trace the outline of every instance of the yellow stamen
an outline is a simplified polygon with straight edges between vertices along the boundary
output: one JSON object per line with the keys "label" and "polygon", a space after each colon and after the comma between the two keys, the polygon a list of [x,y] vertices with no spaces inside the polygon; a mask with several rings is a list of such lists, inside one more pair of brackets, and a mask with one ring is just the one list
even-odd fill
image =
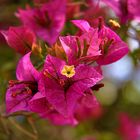
{"label": "yellow stamen", "polygon": [[73,77],[75,74],[75,70],[74,65],[68,66],[69,65],[64,65],[63,70],[62,68],[61,74],[64,75],[69,78]]}
{"label": "yellow stamen", "polygon": [[120,28],[120,24],[116,21],[112,19],[110,19],[109,22],[113,27]]}

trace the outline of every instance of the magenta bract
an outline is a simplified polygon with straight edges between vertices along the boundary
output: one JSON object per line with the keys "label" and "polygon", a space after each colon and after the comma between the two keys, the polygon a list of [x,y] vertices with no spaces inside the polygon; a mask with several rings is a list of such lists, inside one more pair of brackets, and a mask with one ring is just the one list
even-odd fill
{"label": "magenta bract", "polygon": [[99,118],[102,114],[102,109],[100,105],[95,96],[91,90],[90,90],[86,92],[86,96],[82,97],[80,101],[79,101],[77,106],[76,108],[75,115],[77,120],[80,121],[85,121],[90,119],[91,118]]}
{"label": "magenta bract", "polygon": [[44,4],[40,7],[34,8],[33,9],[29,8],[25,10],[19,9],[19,12],[17,13],[17,17],[19,17],[19,18],[25,26],[27,26],[35,32],[38,36],[38,37],[42,39],[51,45],[56,42],[57,39],[64,25],[65,21],[65,12],[66,4],[65,0],[61,1],[62,0],[55,0]]}
{"label": "magenta bract", "polygon": [[102,79],[102,75],[96,71],[97,70],[93,67],[85,65],[79,65],[75,67],[75,74],[73,77],[69,78],[61,74],[61,71],[64,66],[65,64],[66,66],[66,62],[62,60],[51,56],[47,56],[43,72],[42,71],[42,76],[41,81],[42,79],[41,85],[42,83],[44,84],[40,90],[41,91],[43,95],[45,95],[49,103],[61,114],[66,117],[68,116],[72,116],[76,105],[79,98],[80,99],[85,94],[84,92],[88,89],[93,86]]}
{"label": "magenta bract", "polygon": [[117,61],[127,54],[128,54],[129,50],[129,49],[126,43],[120,39],[120,37],[113,31],[107,27],[103,26],[103,27],[99,32],[99,37],[102,38],[102,42],[103,44],[101,45],[102,49],[101,47],[102,54],[97,61],[99,63],[97,64],[104,65],[109,64]]}
{"label": "magenta bract", "polygon": [[39,77],[39,73],[33,66],[30,60],[30,52],[23,57],[21,59],[18,64],[17,69],[16,76],[17,74],[17,80],[15,80],[9,81],[9,87],[6,93],[6,109],[8,114],[10,114],[19,111],[29,111],[29,107],[28,103],[30,99],[35,95],[38,90],[38,88],[37,81]]}
{"label": "magenta bract", "polygon": [[29,101],[29,105],[30,111],[37,113],[43,118],[50,120],[53,124],[58,125],[76,125],[77,123],[76,119],[73,117],[64,117],[63,115],[56,111],[54,107],[47,101],[46,96],[45,96],[40,93],[36,93],[38,94],[35,94],[33,98]]}
{"label": "magenta bract", "polygon": [[67,56],[68,60],[68,64],[76,64],[82,62],[87,62],[96,60],[101,54],[101,52],[99,46],[101,42],[101,41],[98,37],[98,31],[93,29],[94,28],[90,28],[88,32],[86,32],[80,36],[70,36],[60,37],[60,41],[65,52]]}
{"label": "magenta bract", "polygon": [[[96,61],[100,65],[104,65],[112,63],[120,59],[129,52],[129,49],[126,43],[122,41],[118,35],[113,31],[107,27],[103,25],[101,29],[98,29],[97,27],[98,33],[98,40],[97,39],[93,40],[93,43],[97,45],[95,45],[93,46],[89,53],[93,53],[93,49],[98,50],[98,47],[100,47],[101,54]],[[90,34],[90,29],[94,30],[96,30],[91,27],[89,29],[89,24],[85,22],[87,22],[88,21],[80,20],[73,20],[72,23],[82,30],[85,33]],[[95,40],[98,42],[96,42],[94,43]],[[96,34],[95,37],[96,38],[97,38]],[[89,39],[90,41],[90,37],[89,35]]]}
{"label": "magenta bract", "polygon": [[19,53],[23,55],[29,52],[29,50],[30,52],[32,48],[32,44],[36,42],[36,37],[34,33],[32,31],[26,27],[22,26],[18,27],[10,27],[8,31],[1,31],[1,32],[4,36],[9,46],[15,50]]}
{"label": "magenta bract", "polygon": [[126,23],[128,20],[135,19],[140,20],[140,16],[139,12],[140,8],[140,1],[138,0],[117,0],[119,1],[113,0],[101,0],[104,2],[110,7],[112,8],[118,17],[119,15],[120,20],[122,23]]}

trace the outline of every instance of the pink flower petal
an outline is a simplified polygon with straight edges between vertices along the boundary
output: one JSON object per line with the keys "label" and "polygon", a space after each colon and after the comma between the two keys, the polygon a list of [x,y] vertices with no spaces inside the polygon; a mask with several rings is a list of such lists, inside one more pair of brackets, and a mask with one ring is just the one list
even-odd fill
{"label": "pink flower petal", "polygon": [[32,45],[35,41],[36,43],[36,38],[34,34],[31,30],[26,27],[22,26],[18,27],[10,27],[8,31],[1,31],[1,32],[4,36],[9,46],[14,49],[19,53],[23,55],[29,52],[30,50],[31,52]]}
{"label": "pink flower petal", "polygon": [[21,58],[17,66],[16,73],[17,79],[21,81],[33,81],[38,80],[39,76],[39,72],[35,69],[31,62],[30,58],[31,52],[27,54]]}
{"label": "pink flower petal", "polygon": [[71,22],[80,29],[85,32],[88,32],[90,28],[90,26],[88,22],[84,20],[72,20]]}
{"label": "pink flower petal", "polygon": [[32,98],[29,102],[29,107],[31,111],[38,113],[43,113],[47,111],[48,109],[47,101],[45,96],[44,96],[39,92],[37,92]]}
{"label": "pink flower petal", "polygon": [[[22,92],[22,91],[25,87],[25,85],[23,84],[19,84],[21,85],[17,85],[13,87],[8,89],[6,93],[6,110],[8,114],[9,114],[19,111],[29,111],[28,102],[31,98],[32,97],[29,93],[28,95],[27,92]],[[19,94],[14,97],[15,96],[11,95],[17,92],[21,92],[23,93]]]}

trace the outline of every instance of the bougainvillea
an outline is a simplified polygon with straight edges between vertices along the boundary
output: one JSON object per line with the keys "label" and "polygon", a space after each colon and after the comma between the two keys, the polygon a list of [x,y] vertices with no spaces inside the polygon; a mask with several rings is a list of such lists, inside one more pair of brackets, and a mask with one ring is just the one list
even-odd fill
{"label": "bougainvillea", "polygon": [[23,26],[19,27],[10,27],[8,31],[1,31],[1,32],[4,36],[9,46],[14,49],[19,53],[23,55],[31,51],[33,43],[36,43],[36,37],[34,33],[28,28]]}
{"label": "bougainvillea", "polygon": [[31,29],[36,33],[36,35],[51,45],[56,42],[57,38],[59,35],[64,25],[65,19],[66,4],[65,0],[61,1],[59,0],[55,0],[44,4],[38,7],[32,8],[27,7],[27,9],[25,10],[19,9],[18,13],[16,13],[17,17],[21,20],[23,24]]}
{"label": "bougainvillea", "polygon": [[19,111],[29,111],[29,102],[38,91],[38,84],[37,82],[39,78],[39,73],[33,66],[30,60],[30,53],[28,53],[22,58],[21,58],[18,64],[16,72],[17,80],[11,80],[9,81],[9,85],[8,89],[6,93],[6,110],[8,114],[10,114]]}
{"label": "bougainvillea", "polygon": [[0,7],[1,10],[0,15],[0,140],[15,140],[20,139],[39,140],[70,140],[140,140],[140,86],[140,13],[140,0],[23,0],[14,0],[8,1],[0,0]]}
{"label": "bougainvillea", "polygon": [[[57,0],[53,1],[35,1],[36,6],[32,8],[28,6],[25,10],[19,9],[16,15],[22,22],[24,26],[18,27],[10,27],[8,31],[1,31],[10,47],[14,49],[19,53],[23,55],[18,64],[16,72],[17,80],[10,80],[6,95],[6,110],[8,114],[11,114],[20,111],[24,111],[37,113],[40,116],[49,120],[55,124],[62,125],[66,124],[75,125],[80,121],[95,115],[95,116],[100,114],[101,107],[93,91],[98,90],[102,87],[101,81],[104,76],[102,72],[102,65],[106,65],[117,61],[127,54],[129,51],[127,44],[123,41],[115,31],[105,25],[103,18],[99,17],[91,21],[93,22],[98,21],[94,26],[83,19],[72,20],[69,24],[74,25],[79,28],[79,31],[73,35],[69,34],[65,35],[60,34],[64,26],[66,14],[70,14],[71,9],[66,12],[66,8],[72,8],[78,7],[81,5],[69,5],[70,1],[64,1]],[[41,65],[40,67],[35,67],[31,59],[32,54],[37,56],[42,58],[38,60]],[[44,48],[43,43],[47,43]],[[92,6],[91,2],[87,3]],[[41,45],[40,39],[43,42]]]}

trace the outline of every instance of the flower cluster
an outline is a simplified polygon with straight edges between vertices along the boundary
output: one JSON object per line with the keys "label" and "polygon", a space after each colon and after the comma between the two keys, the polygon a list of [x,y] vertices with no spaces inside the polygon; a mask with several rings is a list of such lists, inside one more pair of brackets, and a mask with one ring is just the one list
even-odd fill
{"label": "flower cluster", "polygon": [[[36,0],[36,3],[40,6],[33,8],[29,7],[25,10],[18,9],[20,10],[15,15],[22,21],[23,25],[19,27],[10,27],[8,31],[2,31],[3,34],[9,46],[14,49],[19,53],[23,55],[17,66],[16,73],[17,80],[9,80],[9,86],[6,93],[6,110],[8,114],[11,114],[18,111],[27,111],[39,114],[41,117],[46,118],[55,124],[69,124],[74,125],[78,123],[80,117],[86,113],[92,114],[93,111],[98,109],[100,106],[94,94],[94,90],[100,90],[98,89],[104,85],[100,82],[103,78],[102,65],[110,64],[120,59],[127,54],[129,50],[127,45],[115,32],[105,25],[102,18],[97,18],[98,22],[96,27],[92,27],[86,20],[71,20],[72,24],[76,26],[79,30],[75,35],[60,36],[60,32],[64,26],[66,14],[66,0],[57,0],[45,2]],[[39,57],[43,55],[46,57],[43,61],[44,65],[39,69],[35,68],[30,58],[33,53],[37,53]],[[49,45],[45,49],[45,56],[38,41],[39,38]]]}

